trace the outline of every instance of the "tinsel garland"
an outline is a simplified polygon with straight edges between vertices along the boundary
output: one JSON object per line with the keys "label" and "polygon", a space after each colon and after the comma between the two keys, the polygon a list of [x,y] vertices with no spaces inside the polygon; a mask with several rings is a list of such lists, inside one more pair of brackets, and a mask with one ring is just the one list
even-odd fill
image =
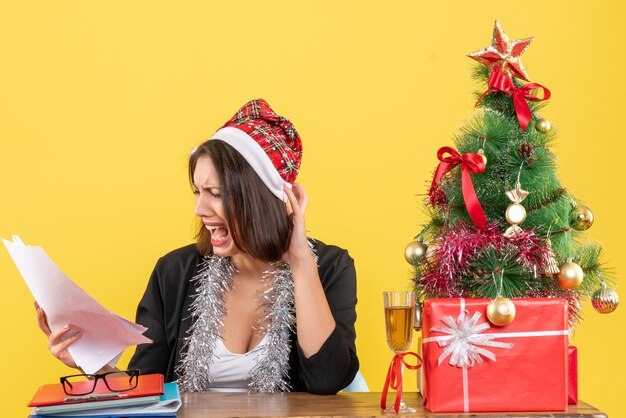
{"label": "tinsel garland", "polygon": [[[544,240],[532,230],[524,230],[515,236],[507,237],[502,234],[500,225],[496,222],[489,223],[482,231],[463,221],[459,221],[450,226],[444,226],[430,240],[427,254],[428,260],[418,267],[418,273],[415,279],[416,288],[422,295],[432,298],[477,297],[481,295],[470,294],[464,282],[475,274],[472,264],[488,250],[491,249],[500,254],[501,261],[510,256],[526,271],[535,276],[536,280],[551,280],[540,276],[548,262],[550,255]],[[582,295],[555,285],[533,290],[531,286],[515,297],[556,297],[565,298],[569,305],[569,323],[571,328],[580,318]]]}
{"label": "tinsel garland", "polygon": [[504,237],[497,223],[490,223],[483,229],[477,229],[470,225],[463,222],[459,222],[451,227],[444,227],[440,234],[429,244],[429,252],[428,256],[431,262],[417,279],[418,286],[423,289],[422,293],[430,297],[469,297],[463,291],[461,278],[473,275],[470,264],[485,248],[492,248],[500,252],[514,252],[515,257],[523,267],[530,271],[541,272],[547,256],[547,251],[543,242],[533,231],[524,231],[513,237]]}
{"label": "tinsel garland", "polygon": [[268,338],[267,344],[263,346],[263,351],[260,356],[261,360],[254,367],[251,372],[251,382],[249,387],[252,392],[285,392],[291,389],[287,382],[289,367],[289,358],[291,346],[289,342],[291,332],[295,324],[294,287],[293,279],[289,265],[285,262],[272,263],[271,270],[264,273],[263,278],[269,290],[262,293],[260,302],[261,308],[266,314],[258,323],[270,325],[261,325],[259,331],[266,334]]}
{"label": "tinsel garland", "polygon": [[[185,339],[181,363],[176,370],[181,391],[192,392],[208,391],[211,380],[211,366],[214,359],[214,351],[226,311],[224,304],[224,293],[233,288],[233,275],[235,271],[229,257],[210,255],[205,257],[199,268],[199,272],[192,280],[198,282],[198,291],[194,296],[190,308],[193,324],[189,331],[190,336]],[[289,265],[283,261],[271,264],[271,269],[263,274],[262,280],[267,284],[266,289],[260,296],[260,308],[267,314],[259,320],[258,332],[267,334],[268,339],[258,356],[259,360],[251,372],[250,391],[261,392],[274,392],[289,391],[288,376],[289,369],[290,335],[295,323],[294,292],[294,284]]]}

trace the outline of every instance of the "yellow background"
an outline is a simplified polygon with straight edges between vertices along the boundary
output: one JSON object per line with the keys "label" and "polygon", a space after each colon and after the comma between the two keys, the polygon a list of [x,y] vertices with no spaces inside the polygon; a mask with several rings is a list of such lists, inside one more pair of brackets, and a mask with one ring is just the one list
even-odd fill
{"label": "yellow background", "polygon": [[[292,119],[304,139],[305,155],[300,178],[311,198],[306,222],[312,236],[348,248],[358,267],[358,350],[364,374],[372,390],[380,391],[391,354],[385,343],[381,291],[408,288],[410,271],[402,252],[425,220],[420,203],[435,166],[438,147],[451,144],[454,133],[472,116],[474,85],[469,76],[475,64],[464,55],[489,45],[494,19],[498,18],[511,39],[537,36],[522,58],[532,81],[549,86],[554,96],[542,114],[558,127],[558,170],[564,184],[593,209],[597,220],[587,236],[605,244],[605,261],[624,279],[624,129],[625,8],[618,2],[586,2],[322,1],[54,1],[2,1],[0,7],[0,237],[18,233],[26,243],[42,245],[62,270],[110,310],[131,319],[156,259],[167,251],[191,242],[194,224],[192,195],[185,176],[188,150],[209,136],[249,98],[264,97],[280,113]],[[0,382],[3,416],[26,416],[25,405],[40,384],[51,382],[70,371],[50,356],[45,339],[36,326],[32,297],[5,250],[0,250],[3,373]],[[615,416],[626,414],[626,366],[624,360],[626,306],[604,317],[585,304],[585,320],[573,337],[580,355],[580,398]],[[414,390],[414,378],[408,373],[409,389]]]}

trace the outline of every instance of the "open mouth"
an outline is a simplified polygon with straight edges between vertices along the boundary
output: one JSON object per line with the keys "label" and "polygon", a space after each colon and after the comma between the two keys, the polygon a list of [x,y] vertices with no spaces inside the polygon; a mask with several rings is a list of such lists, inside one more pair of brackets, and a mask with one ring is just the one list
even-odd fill
{"label": "open mouth", "polygon": [[211,237],[211,244],[214,246],[219,246],[223,245],[228,241],[229,233],[228,229],[223,225],[204,225],[210,233]]}

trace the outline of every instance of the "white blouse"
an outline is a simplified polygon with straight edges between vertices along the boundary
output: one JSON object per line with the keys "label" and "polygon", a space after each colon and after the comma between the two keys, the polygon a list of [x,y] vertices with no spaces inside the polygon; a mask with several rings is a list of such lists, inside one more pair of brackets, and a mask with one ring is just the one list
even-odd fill
{"label": "white blouse", "polygon": [[210,372],[212,381],[209,386],[210,392],[249,392],[248,386],[251,381],[250,372],[266,352],[263,348],[267,343],[267,333],[256,347],[246,353],[240,354],[229,352],[221,338],[217,338],[216,346],[213,355],[213,360]]}

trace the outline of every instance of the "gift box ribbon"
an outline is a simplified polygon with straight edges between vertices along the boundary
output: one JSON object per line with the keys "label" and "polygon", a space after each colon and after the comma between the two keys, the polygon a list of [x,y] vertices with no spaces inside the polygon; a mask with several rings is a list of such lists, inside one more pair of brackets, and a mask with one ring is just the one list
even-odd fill
{"label": "gift box ribbon", "polygon": [[436,341],[442,347],[446,347],[438,360],[438,365],[441,365],[447,356],[450,356],[449,364],[458,367],[473,367],[474,364],[483,362],[482,356],[486,357],[493,361],[497,361],[494,353],[479,346],[484,346],[507,349],[511,349],[513,344],[495,341],[496,334],[482,334],[482,332],[490,328],[489,324],[485,322],[480,324],[478,322],[481,316],[481,312],[475,312],[473,316],[468,319],[465,311],[462,311],[458,318],[458,323],[451,316],[447,316],[441,319],[449,327],[435,326],[430,330],[450,334],[447,336],[427,338],[424,342]]}
{"label": "gift box ribbon", "polygon": [[437,342],[440,347],[446,347],[438,359],[438,367],[442,364],[448,356],[450,356],[449,365],[462,368],[463,396],[464,412],[469,412],[469,395],[468,368],[483,362],[483,356],[495,362],[497,355],[483,347],[511,349],[513,344],[493,340],[497,338],[516,338],[553,336],[568,335],[568,330],[533,331],[525,332],[491,333],[483,333],[491,327],[487,322],[478,323],[482,314],[477,311],[470,318],[465,306],[465,301],[462,297],[459,302],[460,312],[456,323],[450,315],[441,319],[448,327],[438,326],[431,327],[430,332],[441,332],[447,335],[424,338],[423,343]]}
{"label": "gift box ribbon", "polygon": [[[394,404],[394,409],[396,413],[398,413],[402,397],[402,369],[403,365],[410,370],[416,370],[420,368],[422,364],[422,360],[420,356],[413,352],[406,352],[404,353],[399,353],[395,354],[389,367],[382,393],[381,400],[381,409],[386,409],[386,405],[387,395],[389,387],[396,390],[396,396]],[[414,365],[408,364],[404,358],[406,356],[414,356],[418,361],[418,363]]]}

